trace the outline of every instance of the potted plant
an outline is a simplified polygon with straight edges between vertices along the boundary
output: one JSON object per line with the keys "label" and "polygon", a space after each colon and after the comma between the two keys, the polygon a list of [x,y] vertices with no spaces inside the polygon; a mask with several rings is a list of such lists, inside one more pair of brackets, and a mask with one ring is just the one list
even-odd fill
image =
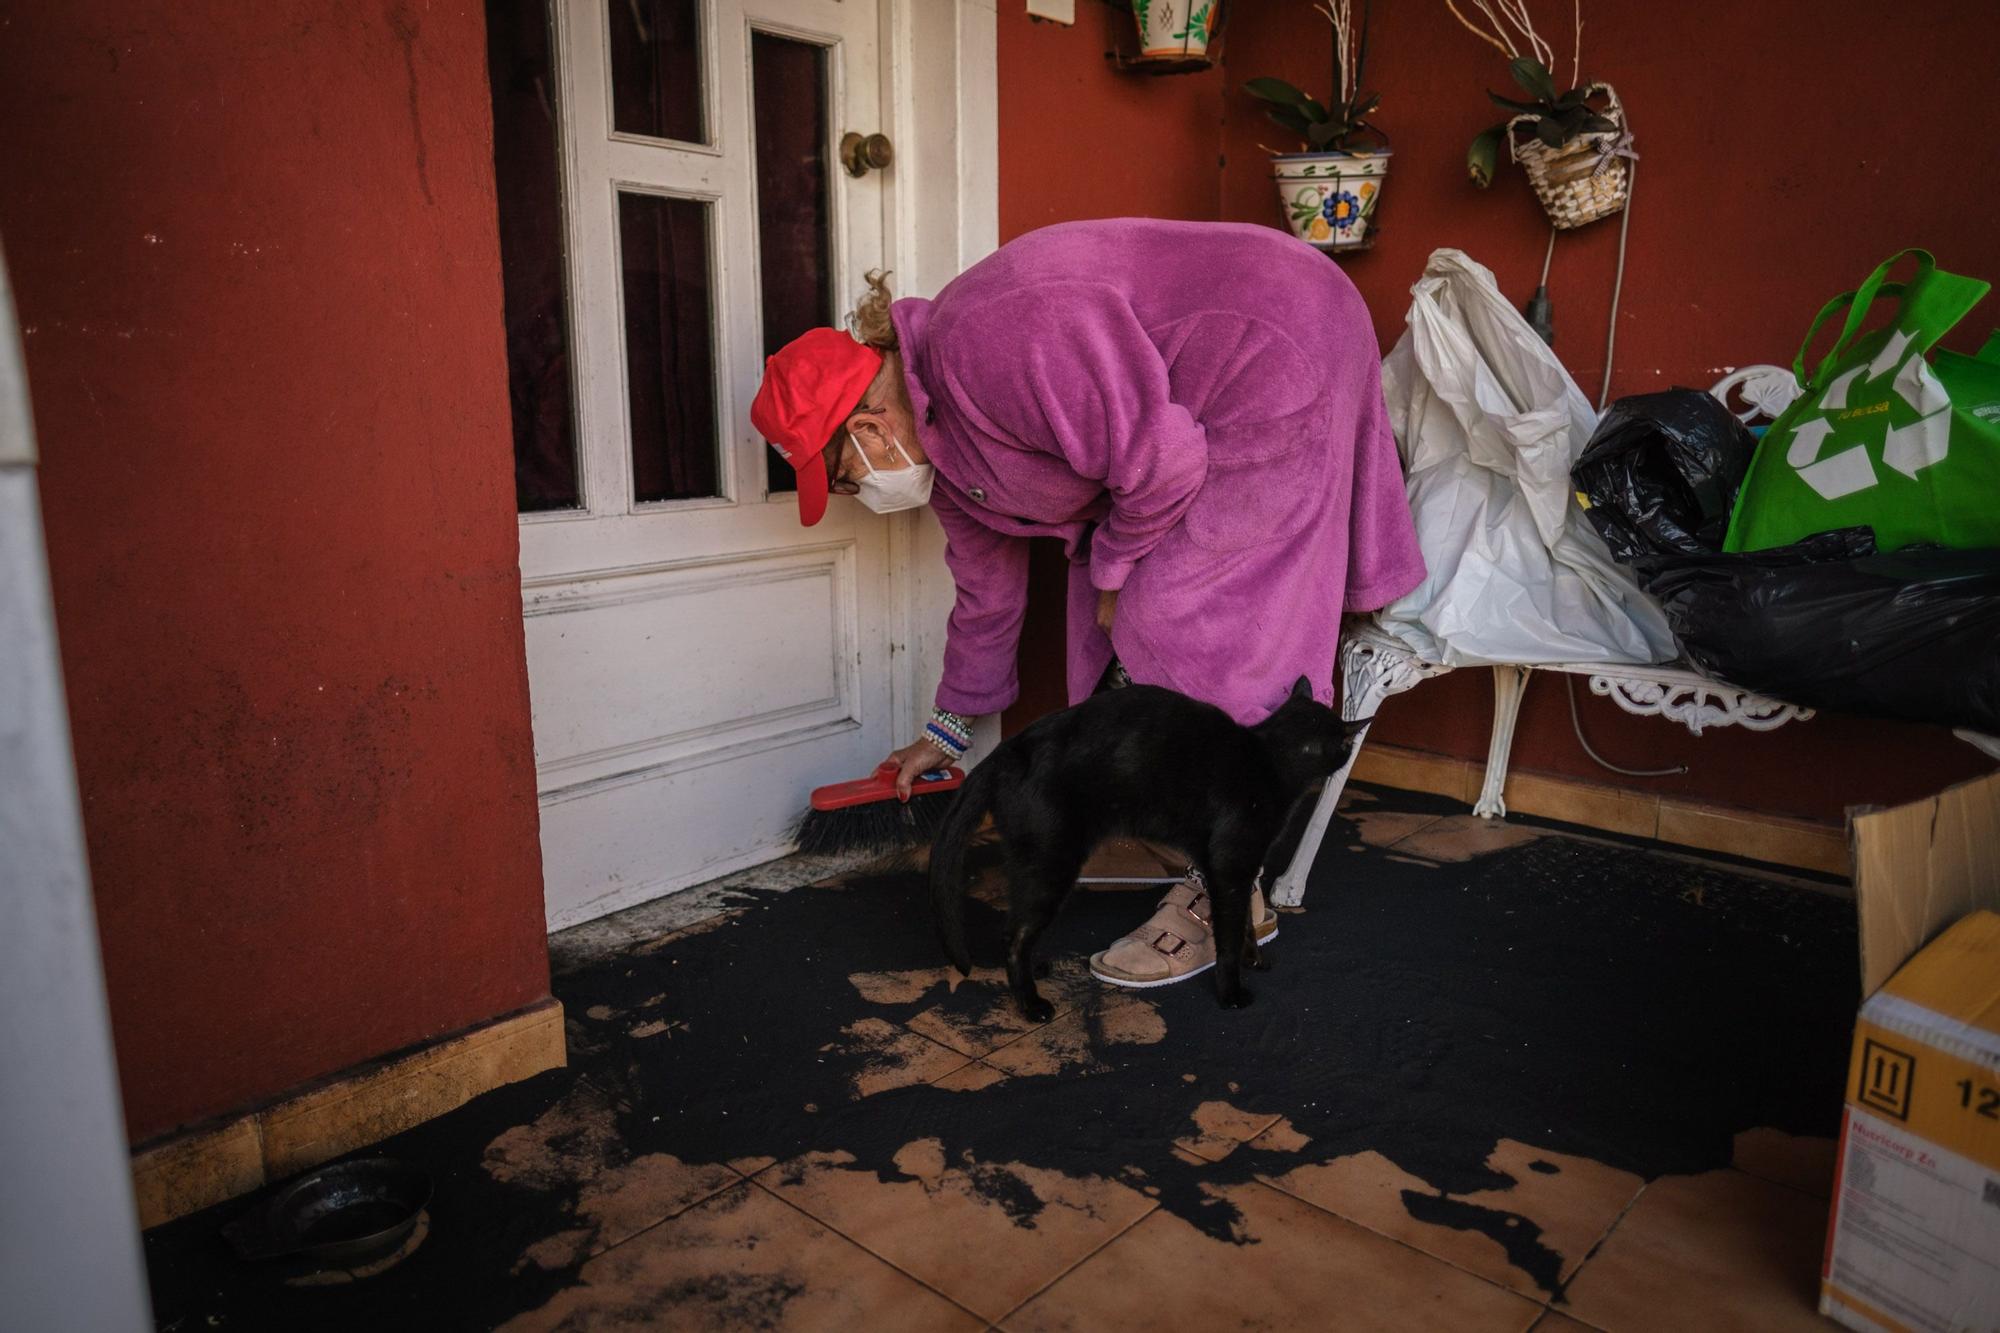
{"label": "potted plant", "polygon": [[1467,166],[1470,179],[1482,189],[1490,184],[1497,169],[1499,147],[1504,140],[1511,159],[1521,164],[1555,229],[1571,229],[1619,212],[1630,198],[1630,163],[1637,158],[1621,103],[1611,85],[1580,77],[1581,0],[1573,0],[1575,38],[1570,89],[1558,91],[1552,72],[1553,52],[1535,29],[1525,0],[1468,0],[1489,26],[1472,23],[1451,0],[1444,2],[1461,24],[1508,57],[1511,75],[1530,100],[1512,98],[1488,91],[1489,99],[1513,115],[1476,136],[1468,150]]}
{"label": "potted plant", "polygon": [[1132,0],[1132,8],[1139,32],[1139,60],[1170,62],[1206,62],[1208,45],[1213,34],[1221,0]]}
{"label": "potted plant", "polygon": [[1262,77],[1249,80],[1244,89],[1267,104],[1269,118],[1301,140],[1301,152],[1272,154],[1272,172],[1285,218],[1295,236],[1331,255],[1366,249],[1373,243],[1373,221],[1391,152],[1386,137],[1367,119],[1380,104],[1379,94],[1361,91],[1366,62],[1372,0],[1362,0],[1358,29],[1354,19],[1354,0],[1329,0],[1317,8],[1332,24],[1334,44],[1334,96],[1327,106],[1281,78]]}

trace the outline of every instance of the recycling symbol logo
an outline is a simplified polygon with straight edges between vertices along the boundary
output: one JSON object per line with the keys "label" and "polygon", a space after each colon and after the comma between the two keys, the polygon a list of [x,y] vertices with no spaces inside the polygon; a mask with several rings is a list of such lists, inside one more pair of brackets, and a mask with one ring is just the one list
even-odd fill
{"label": "recycling symbol logo", "polygon": [[1819,414],[1797,425],[1785,457],[1799,475],[1822,499],[1834,500],[1875,487],[1880,481],[1867,444],[1856,444],[1825,457],[1820,456],[1835,427],[1827,414],[1847,411],[1855,384],[1872,382],[1893,371],[1892,392],[1920,415],[1916,421],[1887,430],[1881,449],[1881,464],[1915,480],[1920,471],[1945,460],[1950,445],[1951,405],[1948,393],[1934,375],[1921,350],[1907,352],[1914,335],[1908,330],[1896,329],[1872,361],[1835,377],[1822,391],[1815,406]]}

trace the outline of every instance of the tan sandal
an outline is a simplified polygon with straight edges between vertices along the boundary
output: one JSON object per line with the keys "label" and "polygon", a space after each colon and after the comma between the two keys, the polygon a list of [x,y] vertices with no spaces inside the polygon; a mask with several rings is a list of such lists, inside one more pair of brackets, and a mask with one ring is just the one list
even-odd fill
{"label": "tan sandal", "polygon": [[[1116,987],[1140,989],[1171,985],[1197,975],[1215,966],[1216,953],[1211,924],[1209,896],[1200,872],[1190,867],[1182,881],[1167,892],[1153,916],[1142,926],[1090,958],[1090,971],[1097,979]],[[1266,903],[1260,885],[1253,888],[1250,908],[1255,937],[1260,947],[1276,937],[1279,919]]]}

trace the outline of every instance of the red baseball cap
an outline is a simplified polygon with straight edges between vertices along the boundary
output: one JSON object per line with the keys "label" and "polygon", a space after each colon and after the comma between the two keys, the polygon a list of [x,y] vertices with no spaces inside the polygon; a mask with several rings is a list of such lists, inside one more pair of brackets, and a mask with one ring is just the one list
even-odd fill
{"label": "red baseball cap", "polygon": [[839,329],[829,327],[812,329],[767,358],[764,376],[749,413],[756,430],[796,469],[799,512],[802,524],[809,527],[821,520],[827,507],[828,481],[821,454],[840,423],[857,407],[884,360],[880,352]]}

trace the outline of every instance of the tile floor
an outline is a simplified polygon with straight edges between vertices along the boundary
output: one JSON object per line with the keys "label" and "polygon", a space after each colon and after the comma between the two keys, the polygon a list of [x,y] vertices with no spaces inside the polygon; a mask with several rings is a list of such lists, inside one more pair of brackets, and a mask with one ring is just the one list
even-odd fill
{"label": "tile floor", "polygon": [[[1422,1137],[1353,1137],[1349,1120],[1252,1087],[1260,1064],[1212,1043],[1175,1064],[1175,1039],[1219,1011],[1197,995],[1102,992],[1067,951],[1043,986],[1058,1014],[1041,1026],[1019,1019],[989,972],[961,982],[914,949],[883,961],[919,964],[848,972],[840,1003],[793,996],[754,1014],[756,987],[738,989],[719,1015],[680,998],[726,990],[743,960],[727,956],[764,905],[722,897],[698,920],[679,904],[637,910],[616,927],[557,940],[558,993],[570,1010],[573,1067],[500,1092],[383,1147],[439,1170],[432,1237],[395,1271],[345,1289],[294,1290],[229,1265],[211,1239],[229,1206],[148,1235],[162,1328],[848,1329],[1167,1330],[1175,1329],[1774,1330],[1815,1326],[1816,1278],[1833,1157],[1827,1137],[1717,1121],[1709,1169],[1641,1174],[1615,1114],[1601,1160],[1531,1125],[1495,1128],[1484,1161],[1429,1168]],[[1466,873],[1556,834],[1528,824],[1487,825],[1432,797],[1355,789],[1334,856],[1414,876]],[[690,1091],[740,1039],[772,1048],[738,1083]],[[1086,1139],[1096,1171],[1039,1153],[1040,1135]],[[1134,1132],[1130,1102],[1179,1096],[1158,1133]],[[1340,1058],[1270,1036],[1309,1031],[1280,1014],[1257,1040],[1267,1063],[1273,1049]],[[1658,848],[1652,855],[1705,884],[1745,882]],[[1145,850],[1129,847],[1101,859],[1102,874],[1150,871]],[[1286,1004],[1282,952],[1262,1005]],[[1395,1078],[1429,1078],[1422,1054],[1394,1065]],[[1428,1115],[1419,1087],[1385,1113]],[[1823,899],[1824,887],[1785,883],[1781,892]],[[1285,931],[1306,936],[1315,897]],[[732,1114],[764,1127],[733,1132]],[[715,1033],[734,1014],[743,1030]]]}
{"label": "tile floor", "polygon": [[[1015,1169],[1043,1206],[1030,1228],[975,1184],[976,1163],[948,1163],[935,1141],[915,1141],[895,1160],[904,1180],[858,1179],[845,1155],[812,1153],[785,1162],[739,1161],[733,1173],[695,1172],[670,1161],[616,1192],[644,1200],[635,1217],[604,1209],[580,1284],[504,1325],[507,1329],[822,1328],[1062,1330],[1284,1328],[1562,1330],[1773,1330],[1828,1327],[1814,1311],[1834,1142],[1758,1128],[1738,1136],[1730,1168],[1650,1182],[1583,1159],[1564,1160],[1559,1175],[1525,1169],[1551,1155],[1503,1142],[1492,1163],[1519,1181],[1506,1200],[1564,1254],[1565,1300],[1553,1302],[1487,1237],[1412,1219],[1398,1196],[1424,1184],[1372,1153],[1217,1188],[1241,1213],[1229,1241],[1205,1235],[1127,1184]],[[1046,1069],[1064,1061],[1024,1049],[1070,1046],[1062,1017],[928,1080],[933,1087],[975,1093],[1005,1082],[1008,1068]],[[1224,1108],[1175,1145],[1191,1159],[1218,1160],[1243,1143],[1283,1149],[1293,1133],[1281,1117],[1244,1116]]]}

